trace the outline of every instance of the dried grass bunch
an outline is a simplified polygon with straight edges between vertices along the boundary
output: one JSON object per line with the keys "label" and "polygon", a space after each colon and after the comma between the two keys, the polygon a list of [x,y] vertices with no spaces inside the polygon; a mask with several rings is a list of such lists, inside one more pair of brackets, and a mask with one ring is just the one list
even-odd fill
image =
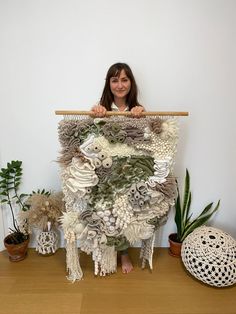
{"label": "dried grass bunch", "polygon": [[63,199],[63,192],[56,192],[58,193],[53,193],[49,195],[41,194],[36,193],[31,195],[26,201],[26,205],[29,206],[29,210],[25,212],[20,213],[20,220],[23,222],[27,221],[29,232],[30,234],[33,227],[40,229],[43,231],[48,231],[49,228],[58,224],[58,220],[59,218],[65,210],[65,205]]}

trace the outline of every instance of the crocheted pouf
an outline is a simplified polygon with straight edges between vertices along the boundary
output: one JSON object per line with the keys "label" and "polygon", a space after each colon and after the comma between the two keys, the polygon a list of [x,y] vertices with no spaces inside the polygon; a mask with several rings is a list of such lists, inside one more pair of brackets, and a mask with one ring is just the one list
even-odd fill
{"label": "crocheted pouf", "polygon": [[236,241],[228,234],[216,228],[203,226],[196,229],[190,234],[186,238],[183,242],[181,252],[182,261],[189,272],[198,279],[209,285],[219,287],[223,287],[232,285],[236,283]]}

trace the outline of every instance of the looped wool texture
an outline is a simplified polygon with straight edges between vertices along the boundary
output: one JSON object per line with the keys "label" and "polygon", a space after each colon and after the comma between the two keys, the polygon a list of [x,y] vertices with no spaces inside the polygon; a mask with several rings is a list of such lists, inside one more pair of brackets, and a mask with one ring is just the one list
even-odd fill
{"label": "looped wool texture", "polygon": [[236,241],[228,234],[216,228],[203,226],[198,228],[187,236],[182,245],[181,254],[184,265],[189,272],[198,279],[209,285],[219,287],[223,287],[235,284],[236,282]]}
{"label": "looped wool texture", "polygon": [[142,243],[140,256],[144,268],[146,260],[152,269],[152,260],[155,232],[166,219],[169,210],[174,203],[176,192],[176,181],[173,174],[173,167],[178,137],[178,130],[176,118],[147,117],[138,119],[114,116],[109,118],[92,118],[63,119],[59,125],[59,139],[62,146],[62,151],[59,160],[61,166],[62,188],[64,196],[66,211],[60,219],[66,240],[67,258],[68,278],[73,281],[81,279],[83,275],[76,249],[77,239],[81,251],[91,254],[94,262],[94,274],[104,276],[116,271],[117,251],[123,250],[138,241]]}

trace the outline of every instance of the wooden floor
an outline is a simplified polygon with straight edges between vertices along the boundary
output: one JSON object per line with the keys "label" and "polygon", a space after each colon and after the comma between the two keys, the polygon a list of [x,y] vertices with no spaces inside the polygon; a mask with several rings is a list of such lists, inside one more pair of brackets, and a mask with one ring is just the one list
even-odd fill
{"label": "wooden floor", "polygon": [[84,272],[84,279],[73,284],[66,279],[65,262],[65,250],[61,249],[53,256],[45,257],[39,256],[33,248],[29,250],[27,258],[23,261],[16,263],[9,262],[6,251],[0,253],[0,314],[37,314],[41,313],[52,314],[109,314],[159,314],[236,314],[236,286],[224,288],[215,288],[204,284],[190,276],[185,270],[180,259],[168,255],[167,249],[162,248],[155,251],[154,256],[152,274],[148,269],[142,270],[139,265],[138,256],[139,249],[131,249],[131,256],[135,266],[135,270],[127,275],[122,274],[119,265],[117,273],[106,277],[93,277],[93,266],[90,256],[81,254],[81,265]]}

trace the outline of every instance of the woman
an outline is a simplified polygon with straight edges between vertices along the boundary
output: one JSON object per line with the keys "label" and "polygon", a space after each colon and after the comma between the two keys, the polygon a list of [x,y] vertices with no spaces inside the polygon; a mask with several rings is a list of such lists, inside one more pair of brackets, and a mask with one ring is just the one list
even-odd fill
{"label": "woman", "polygon": [[[105,116],[107,111],[131,111],[133,117],[140,117],[141,113],[144,111],[144,107],[139,104],[137,97],[138,92],[136,83],[132,72],[130,68],[127,64],[123,63],[116,63],[111,66],[108,71],[106,77],[105,84],[101,98],[99,104],[94,106],[92,109],[94,116],[99,117]],[[128,273],[132,271],[133,267],[132,263],[129,257],[127,250],[121,252],[121,264],[123,273]]]}
{"label": "woman", "polygon": [[105,116],[107,111],[130,111],[134,117],[139,117],[144,110],[143,106],[140,105],[137,99],[138,92],[136,83],[132,72],[130,68],[127,64],[123,63],[116,63],[110,67],[107,73],[106,77],[105,84],[101,98],[99,104],[93,107],[92,110],[95,116],[100,117]]}

